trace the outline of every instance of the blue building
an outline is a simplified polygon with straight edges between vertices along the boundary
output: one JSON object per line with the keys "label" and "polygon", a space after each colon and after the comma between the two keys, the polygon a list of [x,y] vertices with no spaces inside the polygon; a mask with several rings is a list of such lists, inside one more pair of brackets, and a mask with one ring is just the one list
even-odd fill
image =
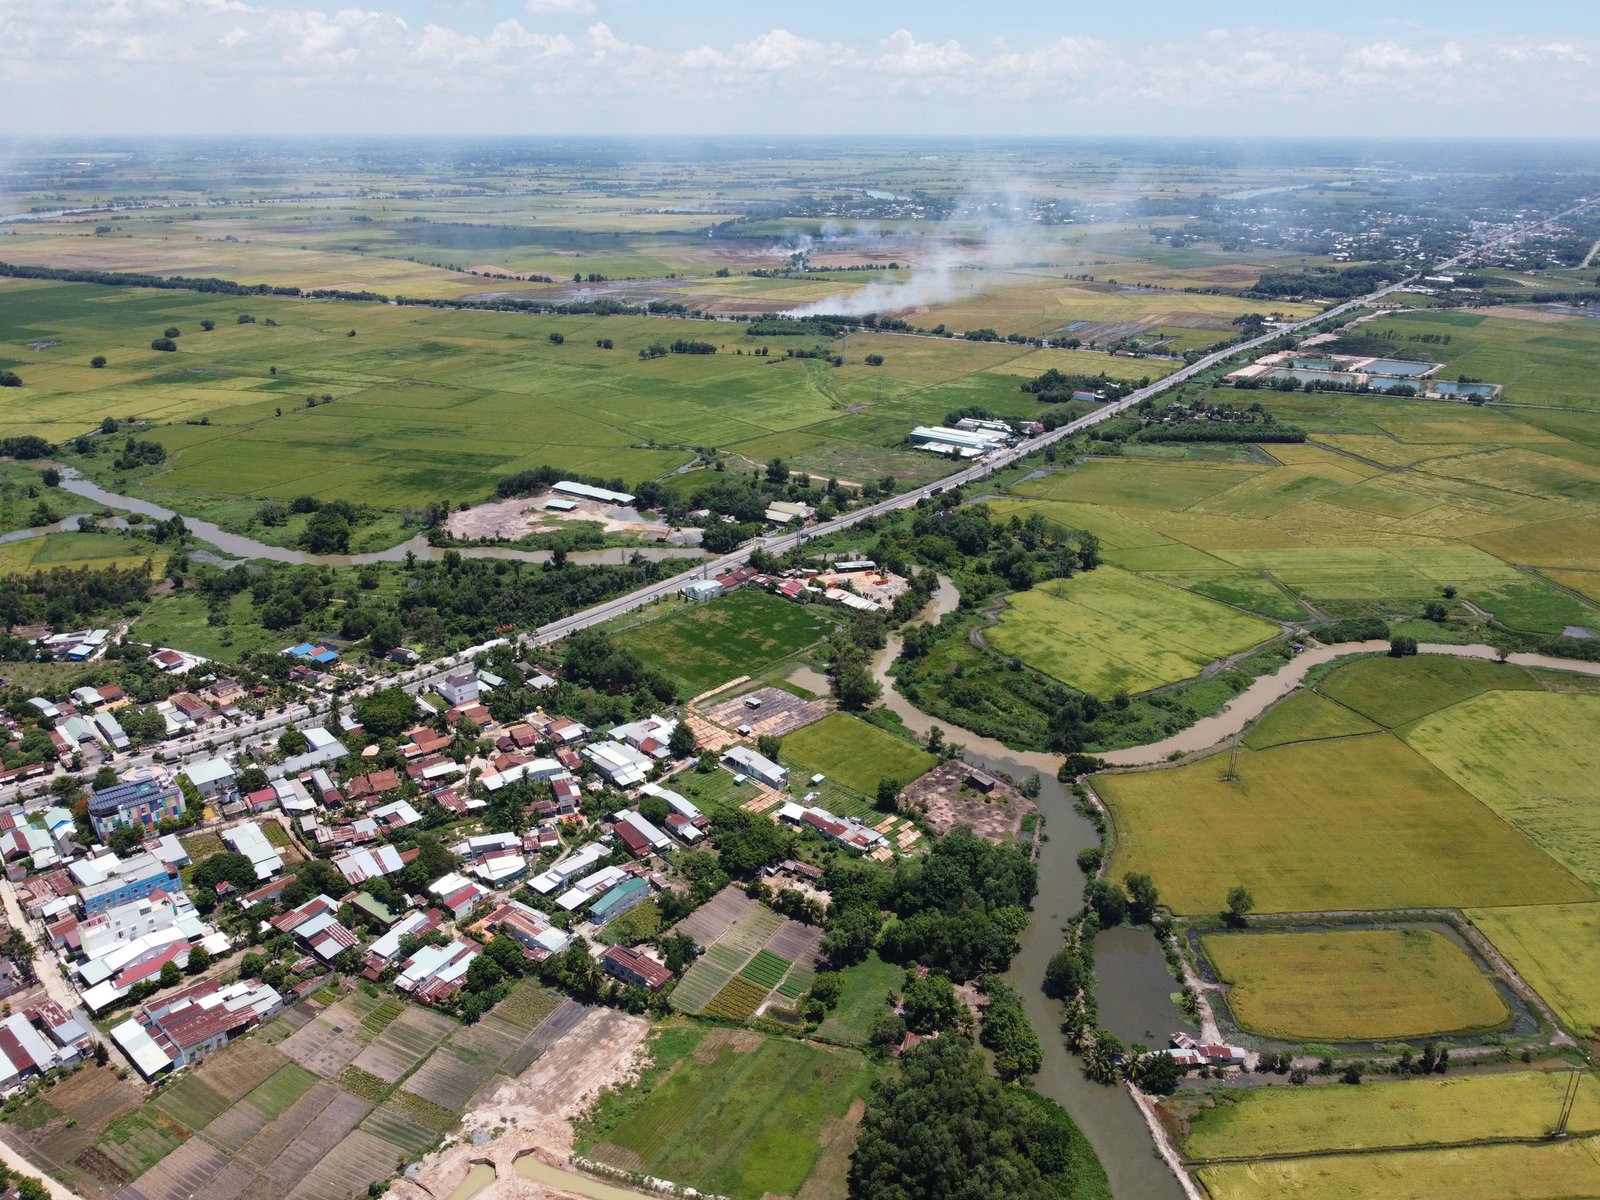
{"label": "blue building", "polygon": [[184,812],[183,794],[174,784],[150,778],[122,782],[94,792],[89,799],[89,816],[97,836],[104,842],[113,830],[124,827],[135,827],[146,833],[154,833],[160,821],[169,817],[176,817]]}
{"label": "blue building", "polygon": [[150,853],[142,852],[123,861],[117,873],[99,882],[85,885],[80,891],[86,917],[92,917],[106,910],[146,898],[159,889],[176,895],[184,890],[177,870],[170,868]]}

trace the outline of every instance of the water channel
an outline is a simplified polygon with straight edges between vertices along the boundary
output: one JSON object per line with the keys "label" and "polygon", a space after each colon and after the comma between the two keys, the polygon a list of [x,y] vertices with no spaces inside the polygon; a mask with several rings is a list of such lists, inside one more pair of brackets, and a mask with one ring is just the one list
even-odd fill
{"label": "water channel", "polygon": [[[1006,977],[1020,992],[1030,1019],[1040,1034],[1044,1066],[1032,1086],[1064,1107],[1094,1147],[1107,1173],[1114,1196],[1142,1200],[1183,1200],[1183,1189],[1157,1154],[1145,1121],[1125,1089],[1090,1083],[1059,1031],[1060,1004],[1041,990],[1047,964],[1060,946],[1063,928],[1082,906],[1083,877],[1075,861],[1079,850],[1099,843],[1096,829],[1074,809],[1070,796],[1055,776],[1061,760],[1053,755],[1013,750],[996,741],[957,729],[946,730],[963,745],[965,760],[1023,779],[1037,771],[1042,784],[1037,803],[1045,817],[1045,837],[1039,848],[1039,892],[1018,953]],[[1100,1021],[1125,1040],[1159,1044],[1183,1021],[1168,997],[1178,986],[1167,973],[1160,950],[1147,930],[1113,930],[1102,934],[1095,945]],[[892,634],[886,647],[873,658],[873,671],[882,689],[883,703],[921,737],[939,723],[896,691],[887,670],[899,655],[901,637]],[[943,578],[919,621],[936,620],[955,608],[960,598],[950,580]],[[1144,1036],[1146,1026],[1156,1029],[1155,1038]]]}

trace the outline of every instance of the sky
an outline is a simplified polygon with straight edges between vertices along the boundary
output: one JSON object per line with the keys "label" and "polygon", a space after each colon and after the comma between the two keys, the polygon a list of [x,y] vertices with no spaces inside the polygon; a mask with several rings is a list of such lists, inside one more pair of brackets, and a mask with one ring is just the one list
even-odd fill
{"label": "sky", "polygon": [[147,135],[865,135],[1513,137],[1600,137],[1600,4],[1595,1],[1345,0],[1343,4],[1180,0],[920,0],[916,3],[815,0],[785,6],[756,0],[377,0],[346,6],[339,0],[0,0],[0,137]]}

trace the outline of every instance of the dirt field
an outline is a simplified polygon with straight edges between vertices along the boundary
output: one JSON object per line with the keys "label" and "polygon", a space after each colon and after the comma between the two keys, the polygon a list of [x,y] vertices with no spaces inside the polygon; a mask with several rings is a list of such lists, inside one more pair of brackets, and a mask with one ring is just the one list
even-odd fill
{"label": "dirt field", "polygon": [[1024,817],[1037,811],[1036,805],[1003,779],[996,778],[993,790],[986,794],[966,785],[969,767],[959,760],[951,760],[935,768],[905,788],[905,801],[908,806],[921,810],[935,833],[942,836],[959,825],[967,825],[979,836],[996,843],[1014,840],[1020,833]]}
{"label": "dirt field", "polygon": [[399,1200],[445,1200],[475,1163],[493,1164],[497,1179],[477,1195],[477,1200],[540,1200],[569,1194],[515,1174],[515,1159],[530,1151],[551,1165],[564,1165],[572,1150],[573,1122],[599,1090],[619,1084],[634,1076],[649,1027],[647,1020],[610,1009],[587,1009],[578,1023],[517,1078],[501,1085],[464,1116],[462,1142],[426,1159],[410,1177],[396,1182],[389,1193]]}
{"label": "dirt field", "polygon": [[568,522],[592,522],[601,525],[606,532],[633,536],[645,540],[665,539],[678,544],[689,544],[688,531],[675,531],[664,522],[644,517],[633,509],[573,498],[575,509],[565,512],[546,509],[545,502],[555,497],[547,494],[531,498],[516,498],[484,503],[452,513],[446,521],[446,530],[453,536],[465,539],[503,539],[515,541],[531,534],[555,532]]}

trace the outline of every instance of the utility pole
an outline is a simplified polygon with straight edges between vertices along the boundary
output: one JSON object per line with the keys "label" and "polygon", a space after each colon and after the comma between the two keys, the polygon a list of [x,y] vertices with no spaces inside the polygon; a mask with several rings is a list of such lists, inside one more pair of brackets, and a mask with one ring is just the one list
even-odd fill
{"label": "utility pole", "polygon": [[1568,1078],[1556,1127],[1550,1134],[1552,1140],[1564,1139],[1567,1135],[1568,1123],[1575,1104],[1581,1083],[1583,1070],[1580,1064],[1574,1064]]}
{"label": "utility pole", "polygon": [[1235,733],[1230,746],[1228,766],[1224,781],[1237,781],[1237,772],[1236,768],[1240,742],[1241,731]]}

